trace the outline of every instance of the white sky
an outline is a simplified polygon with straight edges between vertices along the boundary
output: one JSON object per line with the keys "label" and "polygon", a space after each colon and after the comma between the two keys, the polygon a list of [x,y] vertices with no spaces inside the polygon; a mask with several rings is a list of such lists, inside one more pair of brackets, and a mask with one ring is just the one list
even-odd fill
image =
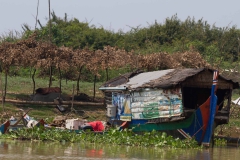
{"label": "white sky", "polygon": [[[97,26],[97,27],[102,26],[106,29],[117,31],[121,29],[125,32],[131,28],[127,26],[136,27],[140,25],[140,27],[145,27],[150,25],[148,24],[153,24],[156,19],[158,23],[163,23],[166,18],[177,14],[178,18],[184,21],[188,16],[193,17],[197,20],[202,18],[210,24],[214,24],[218,27],[224,27],[236,25],[238,29],[240,25],[240,0],[51,0],[51,11],[54,10],[56,15],[63,18],[65,13],[67,13],[69,19],[74,17],[78,19],[82,22],[91,22],[90,24]],[[8,33],[11,31],[22,31],[21,25],[25,23],[31,26],[31,29],[34,29],[35,23],[35,17],[37,13],[37,0],[0,0],[0,35]],[[40,0],[38,17],[43,25],[46,24],[48,16],[48,0]]]}

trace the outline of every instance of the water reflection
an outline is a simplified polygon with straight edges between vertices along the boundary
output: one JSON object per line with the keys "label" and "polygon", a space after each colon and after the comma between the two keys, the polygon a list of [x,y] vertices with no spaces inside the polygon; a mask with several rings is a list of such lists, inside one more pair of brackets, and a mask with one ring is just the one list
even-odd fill
{"label": "water reflection", "polygon": [[214,160],[229,159],[233,160],[235,159],[239,159],[240,155],[240,150],[236,147],[221,148],[205,149],[185,149],[187,150],[179,149],[166,149],[137,147],[121,146],[117,146],[102,144],[88,144],[80,143],[82,144],[59,143],[40,142],[28,141],[17,141],[9,140],[11,141],[0,140],[0,160],[9,159],[17,159],[21,160],[36,159],[74,159],[159,159],[170,160],[174,159],[185,160]]}

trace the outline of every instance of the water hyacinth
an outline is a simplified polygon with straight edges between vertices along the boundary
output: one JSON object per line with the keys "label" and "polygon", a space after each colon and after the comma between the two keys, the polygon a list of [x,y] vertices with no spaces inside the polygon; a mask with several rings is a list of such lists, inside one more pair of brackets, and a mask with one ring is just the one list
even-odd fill
{"label": "water hyacinth", "polygon": [[222,138],[214,138],[214,144],[217,146],[227,146],[227,140],[226,140]]}
{"label": "water hyacinth", "polygon": [[155,131],[138,134],[131,131],[132,130],[127,130],[119,131],[115,129],[110,129],[108,132],[98,133],[88,131],[76,133],[75,131],[57,129],[55,128],[46,129],[41,127],[37,128],[28,129],[24,128],[12,131],[7,134],[1,135],[0,138],[5,139],[11,139],[30,140],[51,141],[66,142],[77,143],[81,142],[96,143],[100,143],[118,145],[136,146],[151,147],[157,147],[180,148],[200,148],[200,147],[195,140],[191,139],[180,140],[179,138],[174,138],[168,135],[164,132],[159,132]]}

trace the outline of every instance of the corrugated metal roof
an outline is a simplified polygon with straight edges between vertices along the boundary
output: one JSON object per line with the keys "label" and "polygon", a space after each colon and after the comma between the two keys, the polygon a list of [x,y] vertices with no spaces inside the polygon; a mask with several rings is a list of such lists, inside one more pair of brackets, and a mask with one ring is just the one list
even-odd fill
{"label": "corrugated metal roof", "polygon": [[128,82],[129,80],[129,78],[133,77],[141,73],[143,73],[143,71],[141,70],[136,70],[135,72],[127,73],[124,74],[114,78],[104,83],[102,87],[115,87]]}
{"label": "corrugated metal roof", "polygon": [[[164,70],[149,72],[145,72],[143,73],[140,71],[125,74],[121,76],[115,78],[105,83],[102,87],[105,87],[107,91],[107,87],[125,87],[129,89],[130,90],[134,90],[140,88],[169,88],[177,85],[189,78],[203,71],[207,70],[211,72],[214,70],[202,68],[197,69],[193,68],[186,68],[184,69],[172,69]],[[219,77],[220,77],[231,83],[234,83],[235,88],[239,86],[238,84],[219,75]]]}
{"label": "corrugated metal roof", "polygon": [[147,83],[148,83],[153,80],[158,79],[161,77],[162,77],[171,72],[175,70],[173,69],[171,69],[167,70],[157,71],[141,73],[129,79],[129,82],[126,83],[120,86],[124,86],[128,88],[134,89],[142,86]]}

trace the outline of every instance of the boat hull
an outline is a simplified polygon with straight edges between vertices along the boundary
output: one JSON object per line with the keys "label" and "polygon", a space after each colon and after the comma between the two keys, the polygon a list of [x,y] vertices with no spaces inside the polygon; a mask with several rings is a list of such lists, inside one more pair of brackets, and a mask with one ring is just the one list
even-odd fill
{"label": "boat hull", "polygon": [[10,121],[7,121],[0,126],[0,130],[1,134],[4,134],[7,130],[10,125]]}
{"label": "boat hull", "polygon": [[[125,127],[124,126],[121,128],[129,128],[133,130],[135,132],[149,132],[154,130],[159,131],[170,131],[175,130],[182,134],[185,138],[194,138],[201,145],[206,135],[209,122],[210,112],[210,105],[211,97],[209,97],[206,101],[206,102],[201,105],[190,117],[179,121],[170,122],[158,123],[150,123],[149,124],[147,120],[133,120],[127,124],[129,126]],[[218,108],[217,106],[215,111],[215,113]],[[210,139],[208,136],[208,141],[210,141]]]}

